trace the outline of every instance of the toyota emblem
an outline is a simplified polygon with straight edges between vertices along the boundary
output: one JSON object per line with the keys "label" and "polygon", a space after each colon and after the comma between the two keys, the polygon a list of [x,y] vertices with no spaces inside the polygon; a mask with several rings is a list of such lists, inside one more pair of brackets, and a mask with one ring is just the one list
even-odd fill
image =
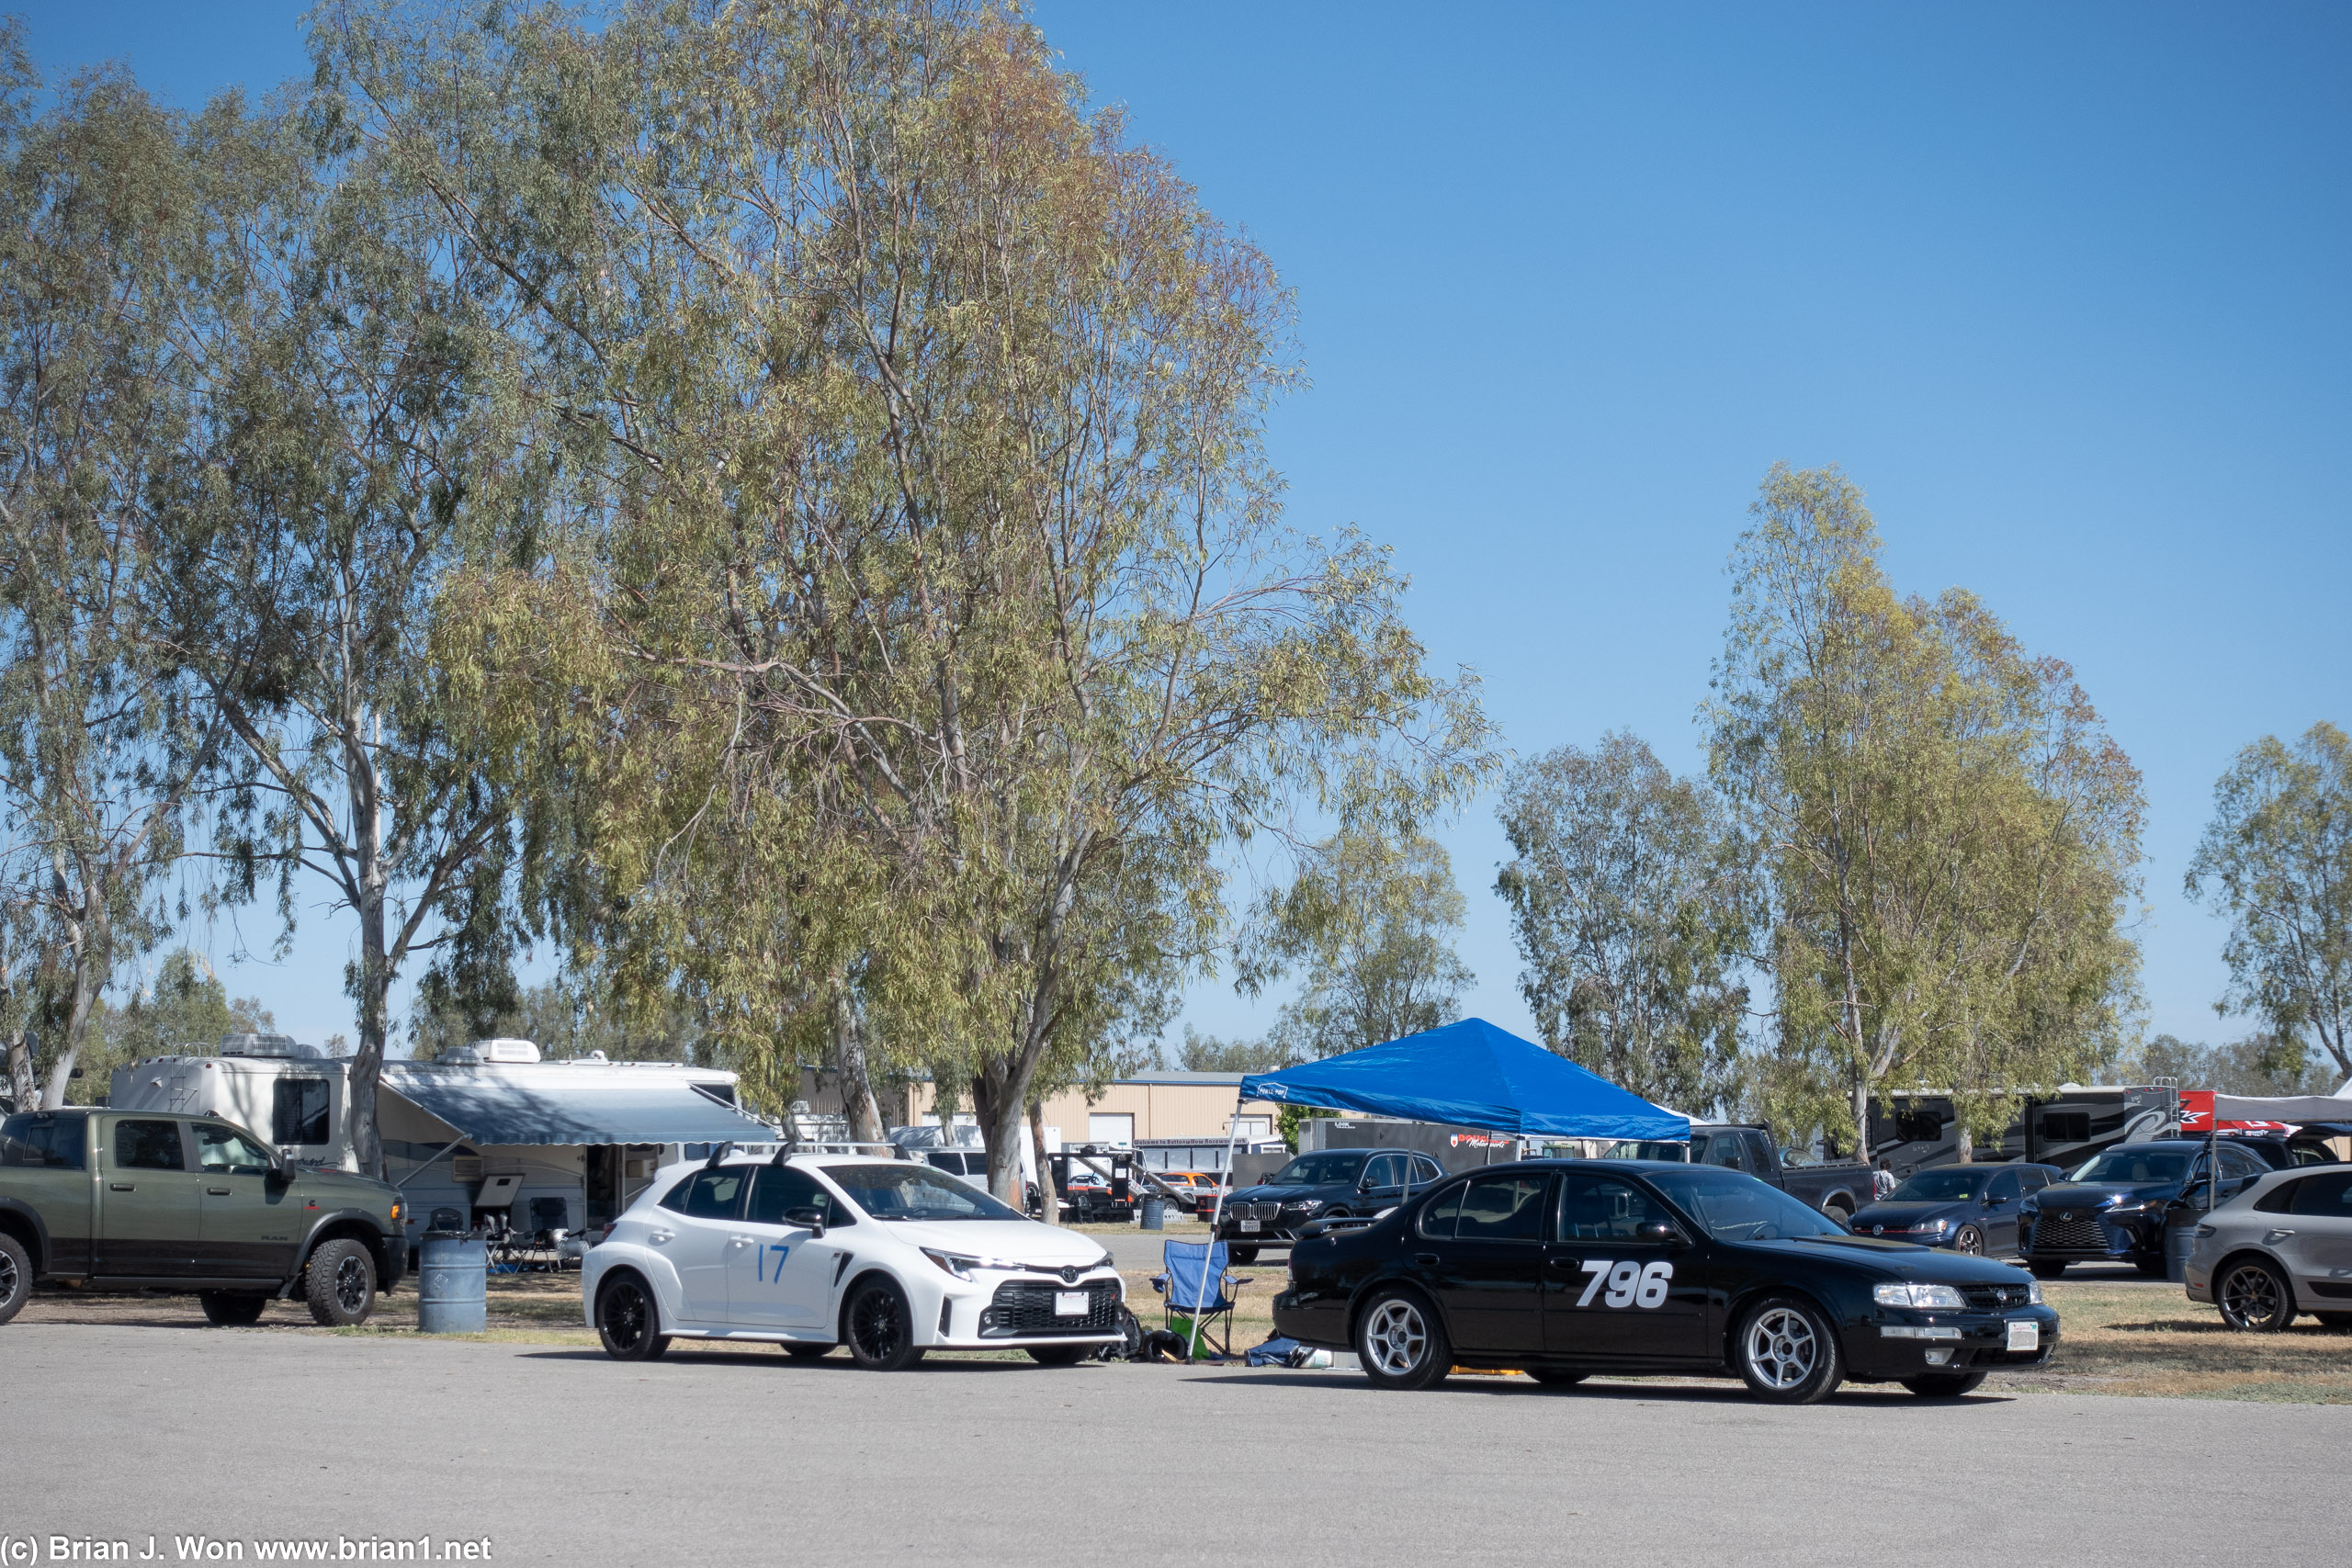
{"label": "toyota emblem", "polygon": [[1079,1276],[1079,1270],[1073,1267],[1066,1266],[1060,1269],[1060,1276],[1065,1283],[1074,1283]]}

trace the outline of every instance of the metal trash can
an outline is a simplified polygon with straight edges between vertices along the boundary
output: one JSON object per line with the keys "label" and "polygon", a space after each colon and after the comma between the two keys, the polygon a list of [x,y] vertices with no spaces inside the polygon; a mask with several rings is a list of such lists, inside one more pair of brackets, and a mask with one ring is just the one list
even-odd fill
{"label": "metal trash can", "polygon": [[2165,1280],[2175,1283],[2185,1283],[2188,1266],[2196,1246],[2196,1230],[2202,1216],[2201,1211],[2191,1211],[2185,1218],[2185,1223],[2178,1220],[2168,1225],[2164,1234]]}
{"label": "metal trash can", "polygon": [[1141,1208],[1141,1228],[1149,1231],[1159,1231],[1164,1229],[1167,1201],[1159,1195],[1149,1195],[1143,1199]]}
{"label": "metal trash can", "polygon": [[424,1233],[421,1238],[418,1290],[418,1328],[423,1333],[475,1333],[486,1327],[487,1239],[479,1234],[440,1231]]}

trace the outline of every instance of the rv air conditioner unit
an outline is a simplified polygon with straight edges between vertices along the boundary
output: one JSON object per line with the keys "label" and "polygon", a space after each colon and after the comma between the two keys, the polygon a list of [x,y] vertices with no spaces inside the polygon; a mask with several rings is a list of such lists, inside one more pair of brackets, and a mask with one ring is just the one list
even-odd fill
{"label": "rv air conditioner unit", "polygon": [[218,1053],[220,1056],[289,1059],[317,1059],[321,1054],[314,1048],[299,1043],[290,1037],[277,1033],[232,1032],[222,1035],[219,1043]]}
{"label": "rv air conditioner unit", "polygon": [[535,1064],[542,1059],[537,1044],[527,1039],[509,1038],[495,1038],[475,1043],[472,1048],[479,1062],[495,1064]]}

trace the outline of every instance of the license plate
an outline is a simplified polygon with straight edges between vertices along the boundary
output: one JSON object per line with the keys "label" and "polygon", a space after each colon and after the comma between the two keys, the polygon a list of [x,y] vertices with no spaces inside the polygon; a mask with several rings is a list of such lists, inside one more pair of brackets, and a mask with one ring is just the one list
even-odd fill
{"label": "license plate", "polygon": [[1239,1224],[1239,1228],[1242,1234],[1258,1234],[1261,1230],[1261,1222],[1251,1219],[1244,1219]]}
{"label": "license plate", "polygon": [[2010,1351],[2036,1351],[2039,1348],[2039,1325],[2032,1322],[2012,1322],[2007,1325],[2007,1348]]}
{"label": "license plate", "polygon": [[1055,1312],[1057,1316],[1085,1316],[1090,1309],[1090,1293],[1082,1291],[1063,1291],[1055,1292]]}

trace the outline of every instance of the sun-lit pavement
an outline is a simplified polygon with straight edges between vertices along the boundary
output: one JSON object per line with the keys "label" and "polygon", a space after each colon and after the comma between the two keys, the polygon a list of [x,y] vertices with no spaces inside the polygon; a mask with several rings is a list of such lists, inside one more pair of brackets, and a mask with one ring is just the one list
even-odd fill
{"label": "sun-lit pavement", "polygon": [[174,1538],[347,1540],[490,1540],[495,1562],[1329,1563],[1600,1562],[1724,1563],[2146,1562],[2177,1559],[2185,1543],[2258,1542],[2266,1563],[2340,1562],[2352,1517],[2340,1467],[2352,1439],[2352,1408],[2036,1394],[1935,1405],[1871,1391],[1798,1411],[1757,1406],[1734,1389],[1644,1388],[1554,1394],[1520,1379],[1462,1379],[1430,1395],[1385,1394],[1345,1374],[937,1360],[906,1375],[863,1374],[839,1357],[805,1368],[766,1351],[685,1353],[643,1367],[567,1348],[240,1331],[20,1323],[0,1332],[0,1430],[7,1433],[5,1537],[119,1539],[175,1562]]}

